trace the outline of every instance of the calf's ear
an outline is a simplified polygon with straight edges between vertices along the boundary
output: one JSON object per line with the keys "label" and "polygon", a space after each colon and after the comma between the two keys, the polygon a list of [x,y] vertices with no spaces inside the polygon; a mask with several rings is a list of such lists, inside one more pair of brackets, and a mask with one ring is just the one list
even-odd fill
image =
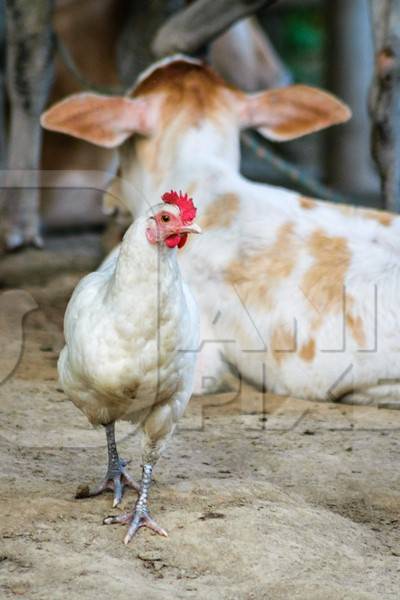
{"label": "calf's ear", "polygon": [[254,94],[247,94],[242,99],[240,109],[240,122],[242,128],[254,128],[267,138],[276,141],[284,141],[291,140],[346,121],[351,117],[351,111],[348,106],[332,95],[321,90],[304,85],[294,85]]}
{"label": "calf's ear", "polygon": [[107,96],[90,93],[78,93],[70,96],[55,104],[42,114],[40,120],[42,127],[48,130],[64,133],[105,148],[115,148],[121,144],[134,133],[148,135],[152,131],[153,111],[149,101],[142,99],[136,99],[120,96]]}

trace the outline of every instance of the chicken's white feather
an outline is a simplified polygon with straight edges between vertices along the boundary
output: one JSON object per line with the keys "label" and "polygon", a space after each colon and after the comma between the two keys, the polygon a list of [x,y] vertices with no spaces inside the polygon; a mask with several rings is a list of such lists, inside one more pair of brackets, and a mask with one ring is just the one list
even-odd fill
{"label": "chicken's white feather", "polygon": [[64,325],[66,344],[61,353],[58,365],[60,380],[65,392],[94,425],[106,424],[119,419],[135,422],[139,418],[144,422],[155,408],[170,402],[179,404],[173,411],[174,423],[183,411],[190,397],[196,353],[198,330],[197,308],[190,291],[181,278],[176,256],[177,250],[168,248],[163,244],[151,245],[145,237],[146,217],[141,217],[129,228],[119,249],[110,256],[97,271],[83,278],[73,293],[66,312]]}

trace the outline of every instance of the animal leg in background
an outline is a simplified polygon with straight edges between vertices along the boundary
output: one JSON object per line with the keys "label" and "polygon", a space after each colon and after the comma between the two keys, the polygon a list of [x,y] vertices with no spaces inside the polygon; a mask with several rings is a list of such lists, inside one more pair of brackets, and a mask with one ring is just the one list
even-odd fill
{"label": "animal leg in background", "polygon": [[226,31],[211,43],[209,56],[211,64],[224,79],[245,91],[253,92],[263,89],[281,87],[292,83],[292,76],[274,48],[270,40],[258,22],[255,16],[236,22]]}
{"label": "animal leg in background", "polygon": [[8,152],[6,167],[11,170],[29,170],[33,172],[27,189],[12,187],[15,183],[10,174],[6,175],[5,189],[1,193],[1,206],[5,215],[4,234],[6,248],[11,250],[27,245],[41,246],[39,206],[39,172],[42,134],[40,126],[39,117],[46,104],[53,74],[53,64],[54,44],[51,20],[54,0],[42,0],[34,2],[27,0],[6,0],[6,85],[10,103],[10,126]]}
{"label": "animal leg in background", "polygon": [[6,40],[5,29],[5,9],[4,0],[0,0],[0,169],[4,169],[5,165],[6,151],[6,138],[7,134],[6,130],[5,111],[5,62],[6,58],[5,49]]}
{"label": "animal leg in background", "polygon": [[382,408],[398,408],[400,395],[400,380],[388,380],[382,379],[378,385],[370,386],[358,391],[359,390],[354,391],[339,398],[339,401],[345,404],[364,405],[373,405]]}
{"label": "animal leg in background", "polygon": [[167,20],[157,33],[152,43],[152,49],[155,56],[159,58],[178,52],[191,54],[200,50],[207,44],[230,27],[235,22],[248,16],[261,8],[274,4],[278,0],[221,0],[217,2],[213,0],[197,0],[184,9],[179,11]]}
{"label": "animal leg in background", "polygon": [[115,424],[112,423],[105,426],[107,439],[108,457],[108,468],[103,482],[97,486],[94,490],[90,490],[86,485],[78,487],[75,498],[84,498],[96,496],[107,490],[114,491],[114,496],[113,507],[117,507],[121,502],[125,485],[135,490],[139,493],[140,487],[131,477],[125,469],[128,462],[119,457],[115,440]]}
{"label": "animal leg in background", "polygon": [[117,65],[120,78],[125,85],[130,86],[134,83],[138,75],[153,62],[154,58],[150,45],[151,41],[168,18],[186,5],[185,0],[153,0],[149,2],[132,2],[127,5],[127,13],[124,17],[124,21],[117,45]]}

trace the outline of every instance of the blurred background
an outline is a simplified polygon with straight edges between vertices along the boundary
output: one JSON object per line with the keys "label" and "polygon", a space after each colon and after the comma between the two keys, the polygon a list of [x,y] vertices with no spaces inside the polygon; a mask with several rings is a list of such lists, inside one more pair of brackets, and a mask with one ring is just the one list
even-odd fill
{"label": "blurred background", "polygon": [[[371,125],[368,113],[368,98],[373,75],[374,54],[370,4],[367,0],[284,0],[258,14],[262,25],[291,74],[294,82],[300,82],[326,89],[336,94],[350,106],[353,112],[353,118],[345,125],[286,144],[274,146],[276,151],[298,165],[301,169],[346,195],[356,204],[383,207],[383,201],[380,197],[380,186],[370,149]],[[264,165],[258,162],[255,174],[249,157],[246,161],[246,171],[261,180]],[[268,176],[269,180],[293,187],[272,169]]]}
{"label": "blurred background", "polygon": [[[98,170],[112,177],[117,162],[113,153],[65,136],[38,130],[38,117],[45,107],[71,93],[92,90],[106,93],[121,92],[133,84],[138,74],[155,59],[180,47],[173,34],[160,53],[155,50],[154,41],[165,23],[190,5],[208,1],[157,0],[134,2],[127,0],[35,0],[1,0],[0,25],[2,67],[0,92],[0,162],[3,182],[0,203],[6,251],[42,245],[42,238],[74,232],[101,232],[110,221],[101,210],[103,190],[94,188],[85,175],[86,170]],[[242,172],[250,178],[296,189],[307,194],[356,204],[397,210],[397,193],[394,201],[381,193],[381,185],[371,153],[372,120],[368,108],[374,74],[374,29],[372,22],[389,3],[385,0],[282,0],[242,2],[257,8],[246,21],[239,20],[224,34],[192,51],[193,55],[205,57],[227,79],[249,92],[299,82],[327,89],[351,106],[353,117],[347,124],[288,143],[275,144],[256,139],[262,150],[245,142],[242,146]],[[51,185],[43,174],[30,175],[28,189],[21,190],[6,177],[13,170],[55,172]],[[307,178],[325,184],[334,194],[317,193],[307,185]],[[220,0],[213,3],[224,11],[239,3]],[[288,162],[283,167],[270,160],[270,152]],[[29,231],[28,216],[36,222]],[[300,171],[293,177],[291,166]],[[267,156],[263,155],[262,146],[267,147]]]}

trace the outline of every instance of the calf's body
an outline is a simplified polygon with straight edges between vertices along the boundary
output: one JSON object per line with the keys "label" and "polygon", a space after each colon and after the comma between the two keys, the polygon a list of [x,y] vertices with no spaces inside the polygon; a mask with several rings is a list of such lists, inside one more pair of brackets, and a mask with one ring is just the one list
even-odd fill
{"label": "calf's body", "polygon": [[301,85],[249,96],[224,84],[212,72],[195,61],[177,59],[157,66],[142,76],[131,97],[122,99],[118,118],[105,98],[88,95],[69,99],[49,110],[42,119],[45,126],[105,145],[121,145],[120,175],[112,184],[109,196],[126,205],[135,217],[147,211],[147,199],[172,186],[196,195],[204,236],[190,241],[180,255],[180,265],[200,307],[201,333],[196,389],[198,393],[220,388],[231,368],[257,386],[278,393],[319,400],[346,398],[350,401],[396,401],[400,387],[400,318],[397,311],[400,291],[400,219],[388,213],[335,205],[302,197],[288,190],[250,182],[239,174],[239,128],[255,127],[274,140],[290,139],[349,118],[347,108],[331,96]]}
{"label": "calf's body", "polygon": [[[160,182],[150,177],[141,193],[146,197],[174,183],[180,188],[192,190],[201,200],[199,215],[205,233],[202,239],[193,239],[180,256],[182,270],[198,301],[202,318],[200,357],[196,388],[197,393],[222,386],[230,364],[246,379],[273,392],[321,400],[338,398],[356,392],[366,394],[367,389],[385,383],[381,391],[396,393],[395,381],[400,376],[400,321],[397,309],[400,296],[400,219],[373,211],[346,208],[305,198],[287,190],[250,182],[241,177],[232,158],[212,150],[212,136],[199,132],[186,136],[195,153],[183,151],[178,160],[180,169],[168,170]],[[141,214],[147,206],[136,198],[132,207],[136,214]]]}

